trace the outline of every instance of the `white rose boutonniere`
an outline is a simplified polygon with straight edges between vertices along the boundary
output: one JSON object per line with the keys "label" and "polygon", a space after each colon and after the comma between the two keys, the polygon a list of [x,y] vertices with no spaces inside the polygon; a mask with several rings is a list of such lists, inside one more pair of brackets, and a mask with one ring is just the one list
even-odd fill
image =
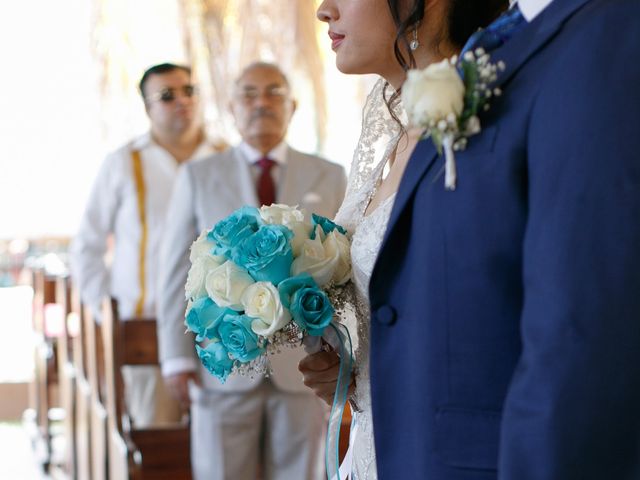
{"label": "white rose boutonniere", "polygon": [[407,112],[412,122],[417,125],[429,125],[431,121],[445,120],[451,116],[459,116],[462,112],[464,105],[464,99],[465,87],[455,67],[451,65],[450,60],[446,59],[438,63],[433,64],[423,70],[410,70],[405,84],[402,90],[403,103],[407,108]]}
{"label": "white rose boutonniere", "polygon": [[460,61],[455,56],[429,66],[423,70],[410,70],[402,90],[402,100],[407,112],[410,124],[425,129],[425,137],[431,137],[439,153],[445,155],[445,189],[455,190],[457,178],[454,150],[464,150],[468,137],[480,132],[480,123],[477,115],[480,110],[489,108],[488,100],[493,96],[500,96],[500,89],[492,89],[488,86],[497,79],[497,70],[505,69],[501,61],[497,64],[490,63],[488,55],[480,48],[473,52],[466,52]]}

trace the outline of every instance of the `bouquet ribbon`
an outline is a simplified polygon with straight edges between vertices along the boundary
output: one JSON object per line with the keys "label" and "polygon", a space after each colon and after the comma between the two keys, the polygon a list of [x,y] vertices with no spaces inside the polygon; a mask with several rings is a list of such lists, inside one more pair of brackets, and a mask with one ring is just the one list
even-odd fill
{"label": "bouquet ribbon", "polygon": [[[323,337],[335,350],[340,359],[339,370],[335,392],[327,429],[325,460],[327,480],[346,480],[350,474],[351,466],[351,455],[348,451],[344,462],[340,467],[339,448],[339,443],[342,420],[348,396],[348,391],[351,381],[351,376],[353,369],[353,355],[351,338],[347,328],[341,324],[332,322],[327,328]],[[306,343],[307,352],[311,353],[320,348],[320,338],[316,336],[317,342],[312,345]]]}

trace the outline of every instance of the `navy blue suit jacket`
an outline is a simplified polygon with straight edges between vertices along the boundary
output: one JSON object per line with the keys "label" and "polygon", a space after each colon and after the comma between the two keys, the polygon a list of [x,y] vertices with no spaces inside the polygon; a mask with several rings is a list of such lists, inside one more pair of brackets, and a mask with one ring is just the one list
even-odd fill
{"label": "navy blue suit jacket", "polygon": [[370,286],[372,315],[371,360],[372,394],[378,470],[382,480],[410,479],[425,480],[640,480],[640,0],[556,0],[491,56],[493,61],[503,60],[507,67],[498,80],[504,92],[481,117],[482,133],[471,137],[466,151],[456,153],[458,180],[455,192],[444,190],[443,163],[429,139],[419,142],[404,174]]}

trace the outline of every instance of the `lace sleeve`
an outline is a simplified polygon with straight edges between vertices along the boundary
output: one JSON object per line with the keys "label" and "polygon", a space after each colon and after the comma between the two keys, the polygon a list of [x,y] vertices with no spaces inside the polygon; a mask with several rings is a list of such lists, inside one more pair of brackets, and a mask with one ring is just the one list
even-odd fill
{"label": "lace sleeve", "polygon": [[[400,126],[391,115],[384,100],[384,89],[390,88],[381,77],[376,83],[367,97],[363,110],[362,128],[359,140],[353,155],[345,198],[336,216],[336,221],[352,232],[362,214],[379,178],[380,171],[395,146],[402,131]],[[399,100],[394,106],[394,112],[398,118],[404,121],[406,116]]]}

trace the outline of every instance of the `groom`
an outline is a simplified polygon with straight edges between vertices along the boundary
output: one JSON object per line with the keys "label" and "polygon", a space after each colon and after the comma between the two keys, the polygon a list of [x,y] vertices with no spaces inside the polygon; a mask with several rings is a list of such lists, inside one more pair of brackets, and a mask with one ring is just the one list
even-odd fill
{"label": "groom", "polygon": [[525,22],[506,44],[490,53],[493,63],[502,60],[507,67],[497,80],[504,94],[492,100],[491,110],[481,116],[482,132],[470,138],[466,151],[456,152],[458,178],[456,191],[444,190],[443,165],[429,138],[419,143],[405,172],[370,286],[372,314],[371,376],[378,471],[382,479],[623,480],[640,479],[640,60],[640,2],[636,0],[519,0]]}

